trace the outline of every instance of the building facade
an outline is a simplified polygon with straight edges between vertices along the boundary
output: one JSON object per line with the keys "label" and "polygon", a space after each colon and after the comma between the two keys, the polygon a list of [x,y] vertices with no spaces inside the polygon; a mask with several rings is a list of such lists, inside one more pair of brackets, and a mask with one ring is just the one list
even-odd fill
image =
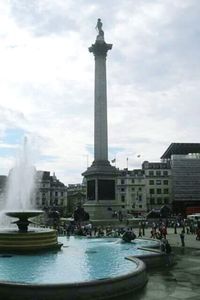
{"label": "building facade", "polygon": [[119,175],[117,179],[117,199],[121,206],[120,208],[123,213],[139,215],[145,213],[147,209],[146,204],[146,197],[145,180],[144,171],[141,169],[133,170],[131,171],[127,169],[126,169],[119,171]]}
{"label": "building facade", "polygon": [[168,205],[171,209],[172,205],[172,201],[171,178],[171,167],[170,162],[152,162],[144,161],[142,165],[142,170],[143,168],[145,178],[146,198],[147,203],[146,204],[147,208],[147,212],[155,208],[159,208],[163,206],[164,205]]}
{"label": "building facade", "polygon": [[196,212],[200,212],[200,154],[193,154],[189,155],[172,155],[171,159],[172,171],[172,181],[173,203],[173,208],[176,213],[195,212],[195,207],[198,208]]}
{"label": "building facade", "polygon": [[74,215],[73,214],[77,206],[80,205],[82,206],[85,203],[86,199],[86,185],[84,184],[69,184],[67,187],[67,212],[68,216]]}
{"label": "building facade", "polygon": [[35,202],[38,209],[41,209],[45,211],[57,210],[60,214],[61,216],[65,216],[67,213],[67,188],[63,183],[59,181],[55,175],[54,173],[51,177],[51,175],[49,171],[37,171],[36,174],[36,185],[34,199],[35,197],[34,202]]}
{"label": "building facade", "polygon": [[170,162],[171,167],[172,197],[172,202],[173,210],[176,214],[180,213],[183,215],[185,215],[196,212],[200,212],[200,143],[172,143],[167,149],[160,159]]}

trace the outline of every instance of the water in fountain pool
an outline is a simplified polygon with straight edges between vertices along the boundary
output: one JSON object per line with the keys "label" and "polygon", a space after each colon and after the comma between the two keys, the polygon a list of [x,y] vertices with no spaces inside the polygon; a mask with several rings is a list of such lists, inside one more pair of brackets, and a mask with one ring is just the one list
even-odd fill
{"label": "water in fountain pool", "polygon": [[[121,243],[119,239],[110,239],[106,238],[102,239],[92,238],[92,239],[73,237],[68,238],[62,237],[58,240],[63,243],[65,247],[59,252],[52,252],[33,255],[15,255],[4,257],[0,257],[0,267],[1,271],[0,276],[0,280],[31,283],[39,284],[44,283],[67,283],[88,281],[97,279],[110,278],[126,274],[135,270],[137,266],[134,262],[125,259],[126,256],[142,253],[144,251],[137,249],[138,245],[137,243]],[[140,241],[138,246],[148,246],[150,242]]]}

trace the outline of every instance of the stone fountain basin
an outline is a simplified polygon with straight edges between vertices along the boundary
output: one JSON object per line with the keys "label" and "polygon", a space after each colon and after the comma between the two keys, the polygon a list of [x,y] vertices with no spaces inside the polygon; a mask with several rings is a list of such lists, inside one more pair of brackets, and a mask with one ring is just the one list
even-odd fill
{"label": "stone fountain basin", "polygon": [[46,230],[39,229],[35,229],[28,230],[28,227],[32,222],[27,219],[38,216],[44,212],[36,209],[32,211],[9,211],[5,212],[6,215],[14,218],[18,218],[18,221],[11,222],[17,224],[18,227],[18,231],[10,229],[11,230],[5,229],[0,231],[0,252],[28,253],[35,251],[41,251],[55,249],[59,250],[63,244],[58,243],[57,236],[57,231],[52,229],[44,229]]}
{"label": "stone fountain basin", "polygon": [[52,229],[42,228],[31,228],[31,230],[27,232],[23,233],[16,230],[6,229],[0,231],[0,253],[13,253],[18,254],[16,253],[26,254],[39,252],[41,251],[58,250],[62,247],[62,243],[59,243],[57,239],[57,231]]}
{"label": "stone fountain basin", "polygon": [[[70,237],[69,240],[65,237],[61,237],[60,242],[65,241],[66,247],[58,254],[54,252],[50,253],[34,255],[36,254],[25,255],[0,258],[1,269],[5,271],[5,277],[1,271],[0,282],[0,294],[2,299],[11,300],[34,300],[32,299],[42,300],[46,299],[51,300],[97,300],[109,299],[117,295],[122,297],[125,295],[143,287],[147,281],[147,276],[145,264],[136,258],[130,261],[124,259],[124,256],[127,252],[127,245],[116,244],[116,240],[102,239],[91,239],[75,237]],[[114,257],[111,250],[117,248],[117,254],[121,253],[120,258],[116,253]],[[104,259],[102,270],[102,262],[98,263],[101,257]],[[124,251],[120,252],[122,247]],[[132,249],[135,248],[132,244]],[[115,268],[116,264],[119,267]]]}
{"label": "stone fountain basin", "polygon": [[17,218],[22,219],[26,218],[24,219],[32,218],[44,213],[43,211],[39,210],[31,210],[29,211],[12,211],[6,212],[6,214],[7,216]]}
{"label": "stone fountain basin", "polygon": [[23,299],[28,300],[34,300],[32,299],[42,300],[46,299],[51,300],[78,300],[92,300],[96,299],[97,300],[110,299],[114,297],[122,297],[144,287],[148,280],[145,264],[139,259],[135,258],[134,261],[137,266],[136,270],[135,270],[124,275],[111,278],[102,279],[98,280],[92,280],[87,282],[83,282],[50,284],[31,284],[15,282],[0,281],[0,293],[3,298],[1,299],[14,300],[19,300]]}
{"label": "stone fountain basin", "polygon": [[16,211],[6,212],[6,215],[10,217],[18,218],[18,220],[14,222],[13,223],[17,224],[19,231],[23,233],[28,231],[28,227],[30,223],[33,223],[27,219],[35,217],[43,213],[43,211],[33,210],[34,211],[29,210],[31,211]]}

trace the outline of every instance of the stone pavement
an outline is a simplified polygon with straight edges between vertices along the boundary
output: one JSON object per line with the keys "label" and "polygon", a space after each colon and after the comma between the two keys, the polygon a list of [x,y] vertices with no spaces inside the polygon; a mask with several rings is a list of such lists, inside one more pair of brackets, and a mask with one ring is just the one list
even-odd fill
{"label": "stone pavement", "polygon": [[[149,280],[145,288],[131,296],[124,297],[123,300],[160,300],[164,299],[169,300],[200,300],[200,241],[196,241],[196,235],[189,235],[185,234],[185,248],[181,247],[180,235],[181,229],[178,229],[177,235],[176,233],[175,235],[173,229],[168,229],[168,234],[167,238],[172,247],[172,248],[176,255],[176,264],[172,267],[167,267],[164,269],[156,269],[149,271]],[[150,229],[147,229],[145,233],[145,237],[150,237]]]}
{"label": "stone pavement", "polygon": [[[168,228],[167,233],[168,231],[167,238],[169,242],[172,247],[181,247],[181,242],[180,235],[182,228],[178,228],[177,230],[177,234],[174,234],[174,229],[172,228]],[[196,249],[200,249],[200,241],[198,240],[196,240],[196,235],[190,234],[185,234],[185,247],[188,248]],[[149,228],[145,230],[145,237],[148,238],[152,235],[150,233],[151,229]],[[134,230],[136,234],[138,233],[138,229],[134,229]]]}

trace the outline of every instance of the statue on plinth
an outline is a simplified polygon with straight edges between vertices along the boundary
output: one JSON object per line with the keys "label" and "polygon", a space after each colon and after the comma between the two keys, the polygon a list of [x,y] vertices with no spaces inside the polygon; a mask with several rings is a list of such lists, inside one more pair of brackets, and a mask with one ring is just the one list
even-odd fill
{"label": "statue on plinth", "polygon": [[100,40],[104,39],[104,31],[102,29],[103,23],[102,23],[100,18],[98,18],[96,27],[94,27],[98,30],[97,41],[99,39]]}

